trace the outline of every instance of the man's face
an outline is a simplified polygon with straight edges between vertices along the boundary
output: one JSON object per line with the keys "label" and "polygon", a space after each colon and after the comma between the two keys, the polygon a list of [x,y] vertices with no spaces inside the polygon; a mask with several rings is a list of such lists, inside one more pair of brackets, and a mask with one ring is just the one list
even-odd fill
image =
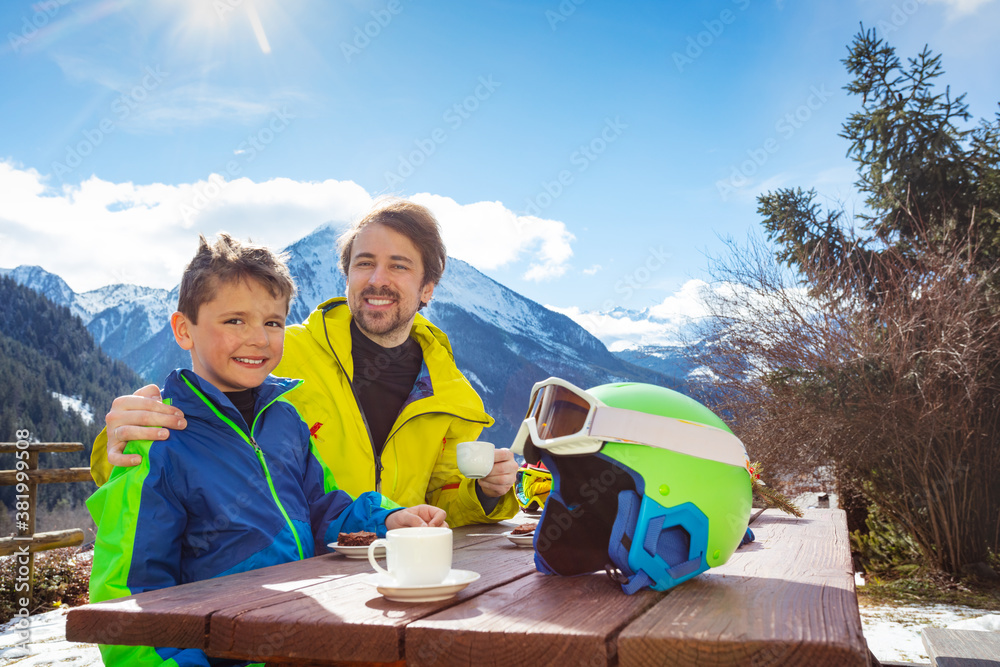
{"label": "man's face", "polygon": [[377,223],[366,226],[356,237],[353,244],[347,278],[347,294],[349,307],[360,330],[372,340],[384,347],[395,347],[406,341],[421,302],[429,301],[433,294],[434,284],[423,284],[424,268],[419,250],[410,239],[386,226]]}
{"label": "man's face", "polygon": [[193,371],[223,392],[238,391],[259,386],[281,360],[288,302],[286,298],[272,296],[267,288],[253,280],[241,281],[217,284],[214,299],[199,306],[197,324],[193,323],[180,312],[174,313],[171,322],[178,345],[191,352]]}

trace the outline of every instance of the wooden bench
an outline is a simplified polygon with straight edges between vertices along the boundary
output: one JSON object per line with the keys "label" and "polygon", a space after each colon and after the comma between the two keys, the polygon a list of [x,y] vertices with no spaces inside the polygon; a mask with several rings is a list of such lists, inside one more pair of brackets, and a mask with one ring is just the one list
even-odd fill
{"label": "wooden bench", "polygon": [[532,550],[516,547],[499,534],[511,525],[463,527],[455,531],[454,567],[479,572],[482,577],[449,601],[402,603],[385,600],[365,580],[371,572],[368,562],[329,555],[78,608],[68,613],[67,636],[69,640],[202,648],[210,655],[283,664],[335,665],[354,661],[432,665],[506,664],[511,665],[786,665],[850,667],[870,664],[857,604],[844,512],[837,510],[810,510],[800,520],[769,509],[752,525],[758,541],[738,550],[728,563],[664,593],[647,590],[628,597],[602,573],[569,578],[539,575],[534,569]]}

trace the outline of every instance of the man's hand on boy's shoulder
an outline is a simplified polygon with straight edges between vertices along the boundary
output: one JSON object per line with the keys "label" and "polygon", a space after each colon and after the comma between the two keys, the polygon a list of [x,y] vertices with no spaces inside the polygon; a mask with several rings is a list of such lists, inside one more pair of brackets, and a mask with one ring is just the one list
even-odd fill
{"label": "man's hand on boy's shoulder", "polygon": [[445,526],[446,513],[444,509],[425,504],[421,504],[395,511],[388,515],[385,522],[386,528],[391,529],[406,527],[433,526]]}
{"label": "man's hand on boy's shoulder", "polygon": [[140,440],[165,440],[169,435],[168,429],[183,430],[187,425],[182,411],[175,407],[165,405],[162,401],[159,389],[154,383],[141,388],[131,395],[120,396],[113,401],[110,412],[106,415],[107,447],[107,459],[112,466],[127,467],[139,465],[142,459],[140,455],[126,455],[122,452],[129,441]]}

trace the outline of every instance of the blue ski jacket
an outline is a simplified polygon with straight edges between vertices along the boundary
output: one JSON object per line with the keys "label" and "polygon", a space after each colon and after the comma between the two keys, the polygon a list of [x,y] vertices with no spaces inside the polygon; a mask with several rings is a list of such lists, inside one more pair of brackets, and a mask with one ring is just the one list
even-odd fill
{"label": "blue ski jacket", "polygon": [[[285,396],[303,381],[269,377],[257,390],[254,424],[248,424],[223,393],[188,370],[176,370],[167,377],[163,398],[184,411],[188,424],[184,431],[171,431],[166,442],[131,441],[124,452],[142,454],[140,466],[115,468],[110,480],[88,499],[87,505],[98,527],[90,586],[92,603],[306,558],[327,551],[325,544],[336,541],[339,532],[371,531],[384,536],[386,515],[400,507],[380,494],[368,491],[355,499],[338,489],[332,473],[317,457],[308,429]],[[100,646],[106,665],[196,665],[239,664],[208,659],[201,650],[105,645]]]}

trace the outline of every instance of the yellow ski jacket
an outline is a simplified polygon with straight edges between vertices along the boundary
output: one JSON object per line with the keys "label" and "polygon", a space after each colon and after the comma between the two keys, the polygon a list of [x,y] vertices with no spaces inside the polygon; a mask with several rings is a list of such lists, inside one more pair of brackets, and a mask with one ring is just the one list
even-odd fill
{"label": "yellow ski jacket", "polygon": [[[376,460],[372,443],[351,384],[354,378],[350,329],[351,313],[343,296],[320,304],[303,323],[287,327],[282,360],[275,371],[275,375],[306,380],[289,398],[313,434],[319,455],[334,474],[337,486],[354,497],[368,491],[377,491],[403,506],[427,503],[445,509],[450,526],[494,522],[513,517],[519,509],[511,489],[487,516],[477,498],[473,480],[466,479],[457,470],[456,443],[478,439],[481,430],[495,422],[484,410],[482,400],[456,366],[448,336],[418,313],[410,335],[421,345],[425,362],[414,389],[392,427],[380,459]],[[101,484],[111,471],[106,458],[106,436],[103,432],[95,442],[91,463],[94,479]]]}

